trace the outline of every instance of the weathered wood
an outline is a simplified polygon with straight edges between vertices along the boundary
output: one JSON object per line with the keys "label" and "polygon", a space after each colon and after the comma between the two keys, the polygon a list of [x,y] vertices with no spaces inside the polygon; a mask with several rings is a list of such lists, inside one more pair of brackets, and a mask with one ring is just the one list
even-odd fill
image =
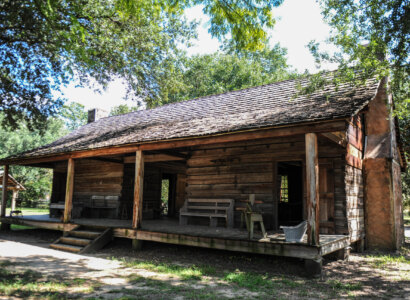
{"label": "weathered wood", "polygon": [[136,150],[135,169],[134,194],[133,213],[132,228],[140,228],[141,224],[142,216],[142,211],[143,193],[144,169],[144,155],[142,151],[138,150],[137,152]]}
{"label": "weathered wood", "polygon": [[4,217],[6,213],[7,198],[8,192],[8,185],[9,169],[9,165],[4,165],[3,170],[2,192],[2,194],[1,211],[0,216],[3,217]]}
{"label": "weathered wood", "polygon": [[157,142],[149,142],[138,145],[131,145],[110,147],[83,151],[78,151],[70,153],[63,153],[56,155],[52,155],[34,158],[25,158],[1,160],[3,164],[16,164],[23,165],[66,160],[70,158],[85,158],[90,157],[115,155],[129,153],[140,150],[155,150],[177,148],[211,144],[250,140],[253,139],[263,139],[275,137],[283,137],[312,132],[329,132],[345,130],[345,120],[337,120],[297,125],[293,126],[266,128],[265,129],[251,130],[239,133],[230,133],[213,136],[199,136],[186,139],[175,139],[167,141]]}
{"label": "weathered wood", "polygon": [[308,227],[307,231],[308,235],[308,243],[311,245],[319,245],[319,171],[318,154],[317,135],[314,133],[308,133],[305,135],[306,141],[306,173],[307,195],[307,207]]}
{"label": "weathered wood", "polygon": [[340,131],[338,132],[322,133],[321,135],[325,137],[339,145],[343,147],[346,147],[347,141],[346,134],[344,131]]}
{"label": "weathered wood", "polygon": [[73,196],[74,182],[75,165],[74,161],[71,157],[68,161],[67,172],[66,188],[65,199],[65,203],[64,214],[63,219],[64,223],[69,223],[70,219],[71,219],[72,203]]}
{"label": "weathered wood", "polygon": [[[154,162],[173,161],[183,161],[187,159],[185,158],[179,157],[171,155],[165,154],[144,154],[144,161],[148,163],[149,162]],[[123,162],[126,163],[134,163],[135,161],[135,156],[127,156],[126,158],[125,156]]]}
{"label": "weathered wood", "polygon": [[138,251],[142,250],[143,242],[142,240],[134,239],[132,241],[132,248],[134,251]]}
{"label": "weathered wood", "polygon": [[240,240],[232,240],[220,238],[208,237],[202,237],[168,233],[154,232],[142,230],[138,230],[137,233],[138,240],[143,240],[182,245],[217,249],[253,253],[272,255],[310,259],[315,259],[319,256],[320,249],[319,247],[311,246],[304,244],[278,243],[273,243],[256,241]]}
{"label": "weathered wood", "polygon": [[86,253],[99,250],[109,243],[113,238],[112,228],[106,228],[98,237],[93,240],[80,251],[80,253]]}
{"label": "weathered wood", "polygon": [[43,221],[33,220],[17,217],[19,218],[9,217],[5,217],[0,219],[1,222],[5,224],[12,224],[28,226],[46,229],[64,231],[69,231],[79,225],[77,225],[70,223],[65,224],[61,222],[49,221]]}
{"label": "weathered wood", "polygon": [[16,209],[16,202],[18,195],[18,190],[13,190],[12,196],[11,207],[11,211],[15,211]]}

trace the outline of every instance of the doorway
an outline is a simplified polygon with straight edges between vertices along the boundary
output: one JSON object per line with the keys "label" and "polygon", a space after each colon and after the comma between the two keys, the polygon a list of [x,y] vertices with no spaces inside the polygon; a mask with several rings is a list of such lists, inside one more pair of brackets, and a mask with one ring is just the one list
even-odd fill
{"label": "doorway", "polygon": [[160,206],[161,216],[174,217],[176,216],[175,211],[176,188],[176,175],[174,174],[163,173],[162,175],[161,184],[161,201]]}
{"label": "doorway", "polygon": [[278,222],[279,226],[283,225],[284,226],[295,225],[303,221],[303,166],[301,161],[290,161],[288,162],[278,162],[277,167],[277,177],[276,188],[278,200]]}

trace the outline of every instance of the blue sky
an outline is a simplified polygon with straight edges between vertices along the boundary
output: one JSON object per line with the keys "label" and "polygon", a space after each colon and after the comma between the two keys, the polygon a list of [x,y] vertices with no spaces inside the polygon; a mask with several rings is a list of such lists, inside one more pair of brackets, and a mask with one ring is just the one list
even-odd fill
{"label": "blue sky", "polygon": [[[312,40],[323,41],[328,37],[330,29],[328,25],[323,22],[318,3],[314,0],[285,0],[283,4],[279,7],[274,9],[273,13],[277,21],[274,29],[269,32],[271,43],[274,44],[279,42],[281,46],[287,48],[288,52],[287,58],[290,65],[302,73],[306,69],[312,72],[318,71],[315,67],[314,61],[306,46]],[[83,88],[76,88],[74,84],[70,85],[62,90],[69,100],[81,103],[88,109],[96,107],[104,109],[108,111],[114,106],[121,104],[135,105],[134,103],[123,100],[125,93],[125,88],[120,80],[116,80],[109,85],[106,91],[101,94],[95,92],[91,89]],[[198,38],[193,47],[187,50],[188,54],[197,54],[212,53],[218,51],[219,45],[217,40],[212,38],[208,32],[207,23],[207,17],[203,15],[201,7],[195,7],[186,11],[186,15],[188,19],[195,19],[201,21],[198,30]],[[329,70],[335,67],[328,65],[322,67]]]}

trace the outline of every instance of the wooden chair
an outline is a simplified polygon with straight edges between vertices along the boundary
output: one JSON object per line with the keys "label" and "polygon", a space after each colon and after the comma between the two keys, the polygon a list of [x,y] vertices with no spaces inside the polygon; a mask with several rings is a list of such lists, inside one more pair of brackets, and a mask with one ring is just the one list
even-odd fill
{"label": "wooden chair", "polygon": [[253,211],[253,207],[255,200],[255,196],[256,195],[253,194],[249,195],[249,201],[246,208],[243,212],[243,216],[246,222],[246,226],[248,231],[248,235],[249,239],[253,239],[254,233],[254,225],[255,223],[259,223],[264,239],[265,237],[266,239],[267,235],[263,221],[263,218],[261,213]]}

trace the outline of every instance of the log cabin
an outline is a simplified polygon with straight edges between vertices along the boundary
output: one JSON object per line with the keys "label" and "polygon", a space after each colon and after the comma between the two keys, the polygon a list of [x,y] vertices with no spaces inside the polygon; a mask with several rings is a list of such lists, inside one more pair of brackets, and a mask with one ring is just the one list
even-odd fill
{"label": "log cabin", "polygon": [[[53,169],[53,178],[50,214],[45,216],[15,217],[1,216],[2,228],[6,229],[11,224],[21,224],[64,231],[63,237],[51,245],[58,249],[80,252],[101,247],[113,237],[132,239],[133,249],[139,249],[143,241],[149,241],[253,253],[303,258],[308,269],[320,272],[323,255],[335,253],[342,257],[350,247],[362,248],[397,249],[404,242],[400,174],[406,166],[396,119],[392,116],[393,100],[387,89],[388,78],[380,80],[370,79],[359,85],[343,84],[336,86],[329,84],[309,95],[298,94],[298,87],[308,84],[308,79],[289,80],[166,105],[117,116],[106,117],[97,109],[89,111],[88,123],[53,143],[0,160],[6,171],[11,164]],[[243,225],[243,217],[250,198],[254,200],[253,209],[261,215],[268,234],[255,233],[251,239]],[[307,220],[307,233],[301,243],[287,242],[279,227],[295,225]],[[196,200],[200,210],[190,214],[188,209]]]}

